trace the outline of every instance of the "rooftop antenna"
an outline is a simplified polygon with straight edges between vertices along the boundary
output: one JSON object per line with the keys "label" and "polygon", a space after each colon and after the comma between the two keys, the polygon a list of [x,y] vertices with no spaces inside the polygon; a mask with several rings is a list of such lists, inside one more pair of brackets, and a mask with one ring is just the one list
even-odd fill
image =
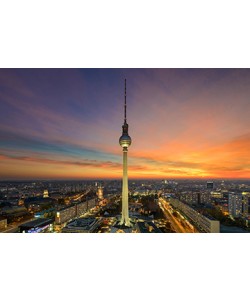
{"label": "rooftop antenna", "polygon": [[126,123],[126,78],[125,80],[125,97],[124,110],[124,123]]}

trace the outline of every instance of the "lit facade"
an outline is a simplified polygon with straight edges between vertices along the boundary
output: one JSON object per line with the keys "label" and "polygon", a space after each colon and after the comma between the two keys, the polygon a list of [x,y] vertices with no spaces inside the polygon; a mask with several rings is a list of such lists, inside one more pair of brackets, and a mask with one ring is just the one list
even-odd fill
{"label": "lit facade", "polygon": [[242,202],[242,213],[243,217],[248,217],[248,210],[249,196],[247,195],[243,195]]}
{"label": "lit facade", "polygon": [[76,217],[76,207],[77,206],[73,205],[62,209],[61,210],[56,212],[55,221],[56,224],[59,225],[64,223],[75,217]]}
{"label": "lit facade", "polygon": [[221,192],[215,191],[211,191],[211,196],[212,198],[221,199],[223,197],[223,193]]}
{"label": "lit facade", "polygon": [[48,190],[44,190],[43,194],[43,198],[48,198],[49,197]]}
{"label": "lit facade", "polygon": [[20,198],[18,201],[18,205],[21,206],[25,205],[24,204],[24,198]]}
{"label": "lit facade", "polygon": [[209,233],[219,233],[220,231],[220,222],[217,220],[211,219],[201,214],[188,205],[185,204],[178,200],[179,199],[170,198],[170,202],[173,207],[179,210],[185,214],[190,220],[192,220],[195,225],[202,231]]}
{"label": "lit facade", "polygon": [[1,218],[0,216],[0,230],[3,230],[7,228],[7,218]]}
{"label": "lit facade", "polygon": [[200,203],[203,204],[207,204],[211,203],[211,196],[210,192],[203,191],[199,193],[200,199]]}
{"label": "lit facade", "polygon": [[194,191],[196,192],[190,191],[186,191],[188,192],[181,192],[179,196],[181,201],[190,204],[188,205],[206,204],[212,203],[211,202],[211,195],[209,191]]}
{"label": "lit facade", "polygon": [[240,193],[229,193],[228,202],[228,209],[229,215],[234,216],[232,217],[237,217],[241,215],[242,213],[242,194]]}
{"label": "lit facade", "polygon": [[88,203],[86,202],[81,202],[77,204],[76,207],[76,216],[79,217],[85,213],[87,212],[88,208]]}
{"label": "lit facade", "polygon": [[65,207],[57,211],[55,217],[55,224],[58,225],[64,224],[70,220],[80,216],[89,210],[95,207],[95,199],[91,199],[84,202],[82,202]]}
{"label": "lit facade", "polygon": [[102,200],[103,198],[103,187],[99,186],[97,190],[97,195],[99,200]]}

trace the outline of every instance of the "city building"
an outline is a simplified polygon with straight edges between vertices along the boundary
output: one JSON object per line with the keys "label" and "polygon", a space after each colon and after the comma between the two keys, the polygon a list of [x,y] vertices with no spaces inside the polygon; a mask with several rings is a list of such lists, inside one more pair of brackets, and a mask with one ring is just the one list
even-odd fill
{"label": "city building", "polygon": [[48,198],[49,197],[48,190],[44,190],[43,194],[43,198]]}
{"label": "city building", "polygon": [[102,218],[96,219],[98,218],[80,218],[78,219],[73,221],[67,224],[67,226],[62,229],[62,232],[65,233],[90,233],[94,231],[101,223],[102,222]]}
{"label": "city building", "polygon": [[42,205],[39,203],[30,203],[28,206],[28,211],[31,212],[37,212],[41,210],[42,209]]}
{"label": "city building", "polygon": [[24,201],[25,199],[24,198],[20,198],[18,201],[18,206],[24,206]]}
{"label": "city building", "polygon": [[79,217],[85,213],[87,212],[88,208],[88,201],[84,201],[86,202],[81,202],[76,205],[76,216]]}
{"label": "city building", "polygon": [[73,204],[73,205],[68,206],[63,208],[56,212],[55,219],[55,223],[56,225],[60,225],[76,217],[76,205]]}
{"label": "city building", "polygon": [[3,217],[0,216],[0,231],[6,229],[7,227],[7,218]]}
{"label": "city building", "polygon": [[184,191],[186,192],[181,192],[179,196],[180,200],[183,202],[187,203],[187,204],[196,206],[198,203],[198,193],[196,192],[188,191]]}
{"label": "city building", "polygon": [[38,218],[38,219],[25,223],[19,226],[19,231],[22,233],[34,233],[49,232],[53,230],[53,219],[51,219],[45,218],[47,219],[42,218]]}
{"label": "city building", "polygon": [[242,194],[240,193],[229,193],[228,202],[228,213],[233,217],[240,217],[238,216],[242,215]]}
{"label": "city building", "polygon": [[206,183],[207,187],[207,189],[213,190],[212,189],[214,188],[214,184],[213,181],[207,181],[207,185]]}
{"label": "city building", "polygon": [[243,217],[248,217],[249,213],[248,214],[249,206],[249,196],[248,194],[244,194],[243,196],[242,194],[242,213]]}
{"label": "city building", "polygon": [[22,220],[22,219],[27,217],[30,216],[30,215],[25,207],[21,206],[14,206],[10,207],[5,207],[1,208],[1,215],[7,219],[8,223],[9,223]]}
{"label": "city building", "polygon": [[55,207],[51,207],[51,208],[36,212],[34,215],[35,218],[49,218],[54,217],[55,213]]}
{"label": "city building", "polygon": [[211,203],[211,195],[209,191],[204,191],[204,190],[202,191],[188,191],[182,192],[179,194],[179,198],[181,201],[193,206],[202,205],[206,205]]}
{"label": "city building", "polygon": [[216,199],[220,199],[223,198],[223,193],[220,191],[211,191],[211,193],[210,193],[212,198]]}
{"label": "city building", "polygon": [[131,226],[129,217],[128,200],[128,185],[127,164],[127,158],[128,148],[131,144],[131,138],[128,134],[128,126],[126,118],[126,78],[125,81],[125,92],[124,113],[124,123],[122,127],[122,135],[119,140],[119,142],[123,149],[123,172],[122,193],[122,214],[120,222],[120,225]]}
{"label": "city building", "polygon": [[136,222],[136,228],[138,233],[162,233],[161,229],[160,229],[152,222],[148,222],[138,221],[140,222]]}
{"label": "city building", "polygon": [[101,186],[99,186],[97,190],[97,195],[99,200],[103,200],[103,187]]}
{"label": "city building", "polygon": [[197,211],[188,205],[178,200],[179,199],[170,198],[170,202],[172,206],[176,209],[177,209],[187,216],[195,225],[198,229],[204,232],[211,233],[219,233],[220,231],[220,222],[208,216],[205,216],[201,214]]}
{"label": "city building", "polygon": [[204,204],[206,205],[211,203],[211,196],[210,192],[206,191],[200,191],[202,192],[198,192],[198,204]]}
{"label": "city building", "polygon": [[94,197],[93,199],[87,200],[87,210],[93,209],[96,205],[96,200]]}
{"label": "city building", "polygon": [[57,225],[61,225],[75,218],[80,216],[91,209],[93,209],[95,206],[95,199],[90,199],[92,200],[86,200],[85,202],[81,202],[64,207],[56,211],[55,218],[55,224]]}

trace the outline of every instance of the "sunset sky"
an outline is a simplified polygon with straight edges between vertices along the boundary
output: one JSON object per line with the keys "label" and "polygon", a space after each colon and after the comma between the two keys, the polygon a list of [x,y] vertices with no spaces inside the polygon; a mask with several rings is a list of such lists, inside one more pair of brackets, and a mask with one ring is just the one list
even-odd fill
{"label": "sunset sky", "polygon": [[250,70],[246,69],[0,69],[0,180],[9,179],[57,179],[122,178],[122,150],[118,141],[121,134],[123,120],[124,78],[127,78],[127,118],[132,144],[129,150],[129,165],[128,170],[130,178],[250,178]]}

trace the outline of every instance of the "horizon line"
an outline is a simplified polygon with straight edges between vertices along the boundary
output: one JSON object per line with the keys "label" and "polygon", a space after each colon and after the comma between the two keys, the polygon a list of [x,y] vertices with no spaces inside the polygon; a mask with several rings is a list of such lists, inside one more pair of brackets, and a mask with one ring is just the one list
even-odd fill
{"label": "horizon line", "polygon": [[[18,178],[8,178],[6,179],[0,179],[0,182],[13,181],[108,181],[117,180],[122,181],[122,178],[26,178],[22,179]],[[129,181],[144,180],[192,180],[196,180],[207,181],[212,180],[217,181],[236,180],[240,180],[238,181],[245,180],[249,180],[250,182],[250,178],[232,178],[234,177],[228,178],[211,178],[213,177],[205,178],[199,178],[201,177],[193,178],[176,178],[172,177],[170,178],[132,178],[128,179]]]}

